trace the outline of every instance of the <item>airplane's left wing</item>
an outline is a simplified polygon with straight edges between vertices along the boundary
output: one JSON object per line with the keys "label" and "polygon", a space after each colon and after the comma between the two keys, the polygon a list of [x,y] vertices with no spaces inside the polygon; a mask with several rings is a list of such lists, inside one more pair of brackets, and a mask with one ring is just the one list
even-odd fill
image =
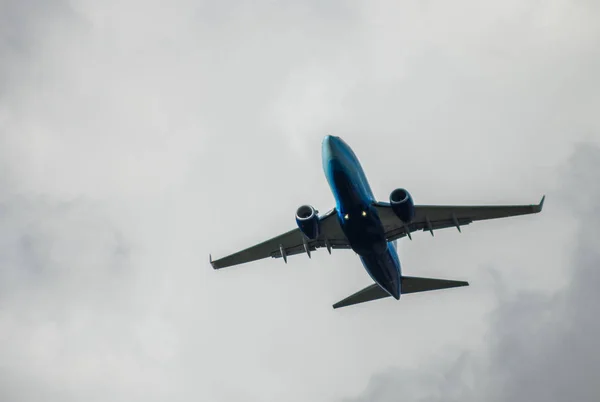
{"label": "airplane's left wing", "polygon": [[336,209],[334,209],[320,217],[320,232],[319,237],[313,240],[309,239],[297,228],[253,246],[217,260],[210,259],[211,264],[214,269],[218,269],[262,259],[269,257],[278,258],[283,257],[287,263],[287,257],[293,255],[301,253],[306,253],[310,256],[310,252],[322,247],[326,247],[329,251],[334,248],[350,248],[348,241],[342,230],[336,217]]}
{"label": "airplane's left wing", "polygon": [[375,206],[383,223],[387,241],[392,241],[405,236],[411,237],[411,233],[418,230],[430,231],[432,236],[435,230],[452,227],[459,229],[475,221],[503,218],[521,215],[534,214],[542,211],[545,195],[538,204],[526,205],[489,205],[469,206],[415,205],[415,217],[409,224],[404,224],[394,213],[389,203],[377,202]]}

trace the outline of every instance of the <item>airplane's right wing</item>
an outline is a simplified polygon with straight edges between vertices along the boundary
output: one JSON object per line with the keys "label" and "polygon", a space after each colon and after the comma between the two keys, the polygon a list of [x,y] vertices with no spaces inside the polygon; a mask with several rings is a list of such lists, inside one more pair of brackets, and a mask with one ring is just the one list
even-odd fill
{"label": "airplane's right wing", "polygon": [[322,247],[327,247],[329,250],[334,249],[349,249],[350,245],[336,217],[336,210],[335,208],[319,218],[321,226],[321,231],[319,237],[315,239],[309,239],[297,228],[291,230],[287,232],[235,253],[213,261],[210,256],[210,263],[214,269],[219,269],[235,265],[242,264],[269,257],[276,258],[283,258],[287,263],[287,257],[296,254],[305,253],[310,256],[310,252]]}
{"label": "airplane's right wing", "polygon": [[451,206],[425,205],[415,205],[415,217],[409,224],[404,224],[396,215],[388,203],[379,202],[375,204],[385,229],[387,241],[392,241],[408,235],[417,230],[430,231],[432,235],[434,230],[451,227],[456,227],[460,232],[460,227],[476,221],[502,218],[521,215],[532,214],[541,212],[545,198],[544,195],[539,204],[525,205]]}

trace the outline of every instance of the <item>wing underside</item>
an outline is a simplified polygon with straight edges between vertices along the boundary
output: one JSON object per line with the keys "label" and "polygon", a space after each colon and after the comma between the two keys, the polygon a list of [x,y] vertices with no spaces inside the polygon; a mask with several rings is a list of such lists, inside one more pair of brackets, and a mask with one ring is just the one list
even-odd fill
{"label": "wing underside", "polygon": [[320,217],[320,234],[318,238],[312,240],[308,238],[297,228],[253,246],[220,259],[213,261],[211,256],[210,262],[214,269],[218,269],[271,257],[274,258],[283,258],[287,263],[287,257],[298,254],[305,253],[310,257],[310,253],[321,247],[326,247],[329,251],[332,249],[345,249],[350,248],[349,242],[343,232],[336,217],[336,208],[332,210]]}
{"label": "wing underside", "polygon": [[416,205],[414,219],[408,224],[403,223],[394,213],[389,203],[377,202],[375,206],[383,223],[387,241],[392,241],[406,236],[411,237],[411,233],[419,230],[428,231],[433,235],[434,231],[440,229],[454,227],[460,231],[462,227],[475,221],[495,219],[538,213],[542,210],[545,197],[542,198],[539,204],[525,205],[455,206],[431,205]]}

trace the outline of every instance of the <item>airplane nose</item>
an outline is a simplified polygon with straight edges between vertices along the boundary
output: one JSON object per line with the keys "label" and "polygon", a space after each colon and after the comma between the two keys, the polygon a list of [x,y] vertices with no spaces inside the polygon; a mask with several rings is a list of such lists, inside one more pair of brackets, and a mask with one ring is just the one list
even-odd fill
{"label": "airplane nose", "polygon": [[323,142],[323,148],[329,150],[330,152],[335,150],[336,149],[339,142],[339,138],[335,136],[329,135],[328,135],[324,137]]}
{"label": "airplane nose", "polygon": [[322,144],[322,154],[323,168],[326,172],[330,169],[330,165],[332,161],[337,161],[338,165],[341,159],[343,162],[344,148],[343,143],[340,138],[335,136],[328,135],[324,137]]}

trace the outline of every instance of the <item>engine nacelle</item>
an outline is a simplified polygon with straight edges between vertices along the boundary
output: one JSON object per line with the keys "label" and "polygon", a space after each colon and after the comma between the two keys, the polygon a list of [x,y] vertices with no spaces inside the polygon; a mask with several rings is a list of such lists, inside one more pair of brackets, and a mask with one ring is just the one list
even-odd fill
{"label": "engine nacelle", "polygon": [[390,204],[393,211],[400,220],[405,223],[410,223],[414,217],[415,214],[414,203],[411,196],[408,191],[402,188],[398,188],[393,191],[390,195]]}
{"label": "engine nacelle", "polygon": [[296,214],[296,222],[300,230],[310,239],[316,239],[319,235],[320,230],[319,229],[320,224],[319,220],[318,213],[312,206],[308,205],[302,205],[297,209]]}

